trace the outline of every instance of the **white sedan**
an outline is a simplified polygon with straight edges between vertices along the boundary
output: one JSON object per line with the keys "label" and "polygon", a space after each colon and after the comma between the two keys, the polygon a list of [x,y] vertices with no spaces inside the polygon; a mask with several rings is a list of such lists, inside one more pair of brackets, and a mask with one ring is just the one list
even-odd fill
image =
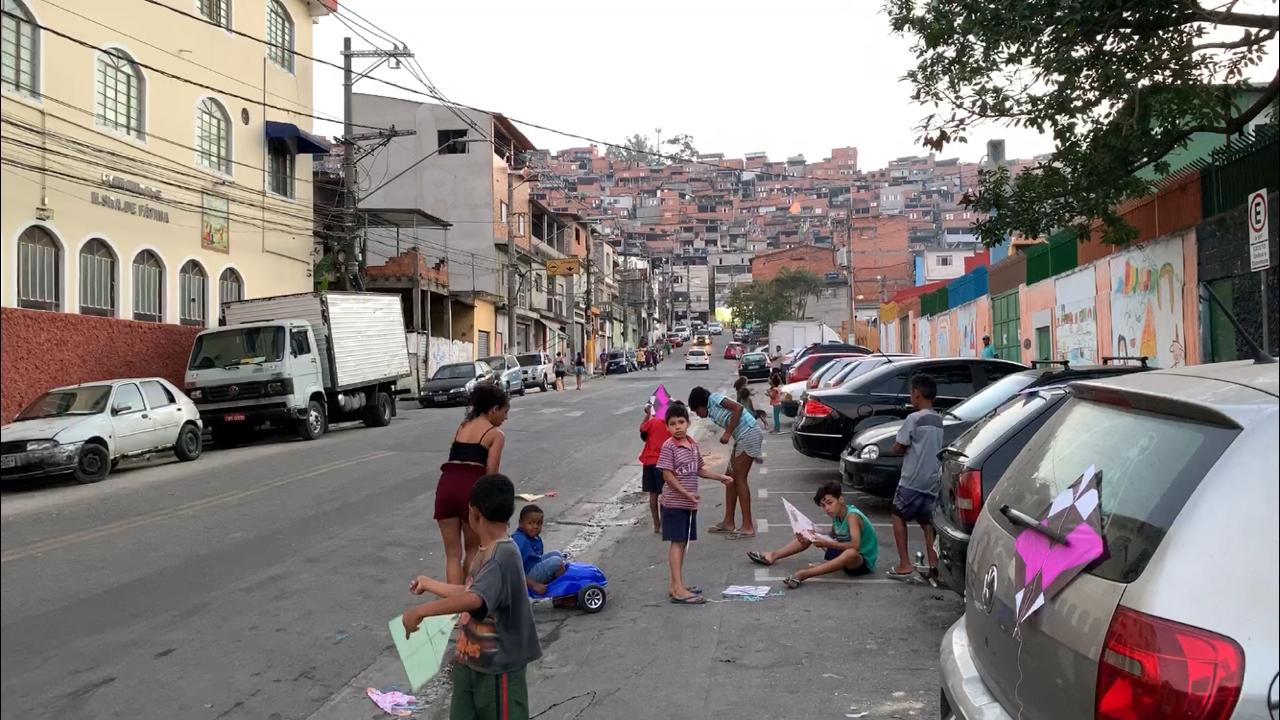
{"label": "white sedan", "polygon": [[700,369],[710,370],[710,357],[705,349],[695,348],[686,353],[685,362],[685,370]]}
{"label": "white sedan", "polygon": [[120,459],[147,455],[172,450],[179,461],[194,461],[202,453],[202,424],[197,407],[181,390],[162,378],[109,380],[55,389],[43,394],[18,414],[13,423],[0,427],[0,463],[6,480],[69,473],[80,483],[92,483],[104,480]]}

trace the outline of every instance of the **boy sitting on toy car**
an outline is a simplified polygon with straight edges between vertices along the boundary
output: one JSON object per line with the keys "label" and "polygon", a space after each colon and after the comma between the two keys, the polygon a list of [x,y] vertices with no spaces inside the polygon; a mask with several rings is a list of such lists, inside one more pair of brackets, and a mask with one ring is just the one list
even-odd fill
{"label": "boy sitting on toy car", "polygon": [[544,520],[544,513],[540,507],[532,503],[523,507],[519,516],[519,527],[511,536],[521,553],[528,588],[538,595],[545,595],[548,584],[565,573],[567,566],[565,559],[559,551],[544,552],[543,543],[540,537]]}

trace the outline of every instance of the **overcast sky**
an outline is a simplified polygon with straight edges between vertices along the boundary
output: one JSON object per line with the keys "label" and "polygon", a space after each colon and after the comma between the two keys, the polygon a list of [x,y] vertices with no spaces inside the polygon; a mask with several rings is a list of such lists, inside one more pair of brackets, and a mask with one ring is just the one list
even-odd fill
{"label": "overcast sky", "polygon": [[[573,0],[490,0],[479,5],[411,0],[341,0],[340,8],[352,10],[408,44],[431,79],[449,99],[614,143],[636,132],[692,135],[699,150],[739,157],[746,152],[765,151],[775,160],[802,152],[811,163],[829,156],[832,147],[857,146],[861,169],[877,169],[896,156],[924,154],[915,129],[927,110],[910,102],[910,85],[900,80],[912,61],[906,40],[892,35],[878,0],[793,0],[781,3],[758,0],[648,0],[638,3]],[[973,136],[967,145],[950,145],[940,156],[978,161],[988,138],[1006,138],[1008,157],[1029,157],[1052,149],[1051,139],[1032,132],[991,125]],[[321,66],[317,67],[315,104],[319,114],[342,117],[341,71]],[[315,25],[315,55],[340,62],[343,36],[352,33],[331,16]],[[539,147],[555,149],[585,145],[581,140],[521,127]],[[357,92],[405,96],[398,90],[364,79],[355,85]],[[410,87],[420,86],[405,70],[380,70],[376,75]],[[340,127],[317,122],[316,131],[325,135],[340,134]],[[356,49],[369,46],[353,36]]]}

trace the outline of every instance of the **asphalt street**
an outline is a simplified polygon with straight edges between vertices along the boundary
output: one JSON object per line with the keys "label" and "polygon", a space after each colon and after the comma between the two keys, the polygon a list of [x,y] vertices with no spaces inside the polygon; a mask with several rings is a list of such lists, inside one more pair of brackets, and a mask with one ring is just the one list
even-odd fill
{"label": "asphalt street", "polygon": [[[408,580],[419,572],[442,576],[442,551],[431,513],[437,472],[463,410],[402,406],[400,415],[388,428],[341,427],[313,444],[281,438],[234,450],[211,450],[197,463],[180,465],[162,459],[120,470],[102,484],[36,483],[5,489],[0,499],[1,718],[267,718],[271,720],[386,717],[365,697],[364,688],[403,686],[386,623],[409,603]],[[834,463],[801,457],[784,436],[769,436],[766,462],[751,472],[761,532],[755,541],[706,536],[691,547],[686,577],[716,599],[728,584],[765,584],[780,593],[758,602],[725,601],[694,607],[670,605],[666,596],[666,547],[651,533],[636,460],[641,407],[660,381],[678,398],[695,385],[728,387],[734,363],[715,359],[710,371],[684,371],[677,354],[658,370],[592,380],[580,391],[537,393],[513,400],[502,467],[521,491],[545,495],[547,549],[568,547],[609,575],[609,605],[597,615],[539,605],[535,610],[545,657],[531,668],[531,707],[541,718],[846,717],[925,717],[936,714],[938,641],[960,610],[959,599],[926,586],[907,586],[878,577],[811,581],[795,592],[781,587],[789,565],[765,569],[748,564],[744,552],[783,544],[790,534],[779,498],[786,497],[821,522],[809,498],[817,484],[837,476]],[[854,496],[877,525],[883,569],[894,559],[886,502]],[[436,718],[447,705],[446,673],[421,695],[433,702],[417,716]],[[702,529],[716,519],[723,493],[710,485],[703,491]],[[727,455],[702,426],[705,450]]]}

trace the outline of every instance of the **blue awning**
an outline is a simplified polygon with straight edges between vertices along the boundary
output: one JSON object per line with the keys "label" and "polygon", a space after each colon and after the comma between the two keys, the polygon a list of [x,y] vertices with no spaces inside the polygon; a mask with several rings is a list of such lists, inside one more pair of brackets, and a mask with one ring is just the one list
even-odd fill
{"label": "blue awning", "polygon": [[292,123],[273,121],[266,121],[265,135],[269,139],[281,139],[293,141],[296,152],[300,154],[329,154],[331,145],[323,139],[302,130]]}

